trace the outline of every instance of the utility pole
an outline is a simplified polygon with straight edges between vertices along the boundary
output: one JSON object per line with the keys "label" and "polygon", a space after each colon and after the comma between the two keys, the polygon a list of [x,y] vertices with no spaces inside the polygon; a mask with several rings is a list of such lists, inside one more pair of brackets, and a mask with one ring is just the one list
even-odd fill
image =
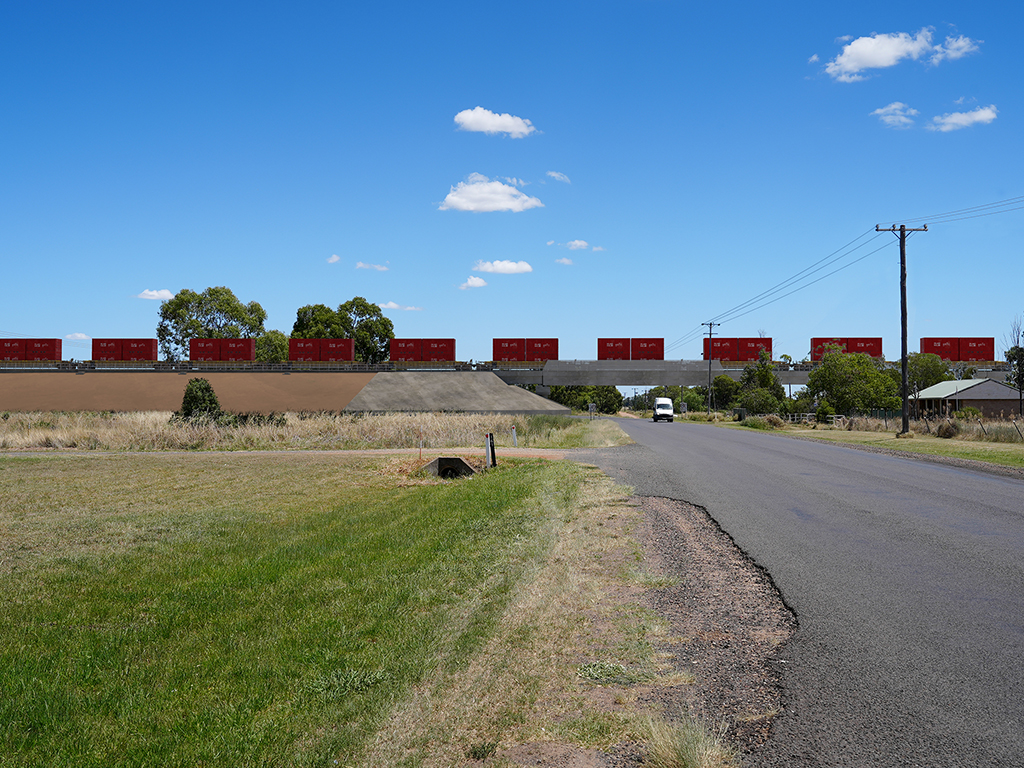
{"label": "utility pole", "polygon": [[898,236],[900,243],[900,261],[901,265],[900,278],[901,306],[901,364],[902,434],[909,434],[908,368],[908,347],[906,279],[907,275],[906,264],[906,237],[908,232],[928,231],[927,225],[921,228],[908,228],[904,225],[900,225],[898,229],[894,223],[889,229],[884,229],[876,225],[876,232],[889,231]]}
{"label": "utility pole", "polygon": [[708,405],[707,413],[710,417],[712,402],[712,390],[711,367],[712,359],[710,339],[713,335],[713,327],[722,325],[720,323],[708,322],[700,325],[709,327],[708,338],[709,342],[708,347],[708,397],[707,401]]}

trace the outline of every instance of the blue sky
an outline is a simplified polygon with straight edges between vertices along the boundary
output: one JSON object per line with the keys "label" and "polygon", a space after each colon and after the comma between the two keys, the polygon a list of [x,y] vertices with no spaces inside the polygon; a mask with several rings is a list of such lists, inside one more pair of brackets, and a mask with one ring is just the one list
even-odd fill
{"label": "blue sky", "polygon": [[[701,357],[700,325],[770,289],[863,235],[864,246],[808,280],[885,247],[803,290],[723,323],[721,336],[773,336],[776,355],[805,356],[812,336],[882,336],[887,358],[899,356],[898,244],[890,233],[872,240],[876,223],[930,224],[908,242],[911,350],[926,336],[1004,336],[1013,317],[1024,311],[1019,286],[1024,203],[977,208],[1024,196],[1024,54],[1018,41],[1024,9],[1016,4],[911,3],[698,5],[678,2],[422,3],[49,3],[6,5],[0,19],[2,171],[0,175],[1,336],[62,337],[65,358],[89,358],[89,337],[153,337],[161,295],[222,284],[268,310],[267,327],[289,332],[299,306],[339,303],[357,295],[384,306],[400,337],[455,337],[459,359],[489,359],[493,337],[559,337],[561,358],[594,359],[597,337],[665,337],[672,359]],[[965,209],[994,216],[938,216]]]}

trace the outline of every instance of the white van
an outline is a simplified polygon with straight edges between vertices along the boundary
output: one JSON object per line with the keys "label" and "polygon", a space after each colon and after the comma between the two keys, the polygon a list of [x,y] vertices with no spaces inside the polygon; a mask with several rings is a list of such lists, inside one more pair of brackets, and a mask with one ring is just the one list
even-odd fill
{"label": "white van", "polygon": [[665,420],[672,422],[674,418],[673,404],[670,398],[655,398],[653,414],[653,421]]}

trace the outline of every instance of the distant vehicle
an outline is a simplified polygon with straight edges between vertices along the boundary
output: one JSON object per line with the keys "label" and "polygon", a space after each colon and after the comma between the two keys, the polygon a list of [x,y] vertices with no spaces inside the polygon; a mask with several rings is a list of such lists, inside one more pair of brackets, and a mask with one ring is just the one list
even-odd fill
{"label": "distant vehicle", "polygon": [[673,422],[674,418],[673,404],[670,398],[655,398],[653,414],[653,421],[656,422],[663,420]]}

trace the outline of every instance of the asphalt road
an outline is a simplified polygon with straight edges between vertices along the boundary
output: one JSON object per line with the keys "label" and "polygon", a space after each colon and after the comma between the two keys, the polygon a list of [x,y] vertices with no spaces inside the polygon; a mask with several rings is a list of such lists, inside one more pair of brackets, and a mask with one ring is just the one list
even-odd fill
{"label": "asphalt road", "polygon": [[782,651],[784,708],[768,750],[744,760],[745,766],[1024,766],[1024,481],[913,459],[870,453],[827,444],[690,423],[665,424],[623,419],[619,424],[639,445],[594,451],[583,457],[642,495],[669,497],[702,506],[752,559],[767,570],[799,621],[798,633]]}

